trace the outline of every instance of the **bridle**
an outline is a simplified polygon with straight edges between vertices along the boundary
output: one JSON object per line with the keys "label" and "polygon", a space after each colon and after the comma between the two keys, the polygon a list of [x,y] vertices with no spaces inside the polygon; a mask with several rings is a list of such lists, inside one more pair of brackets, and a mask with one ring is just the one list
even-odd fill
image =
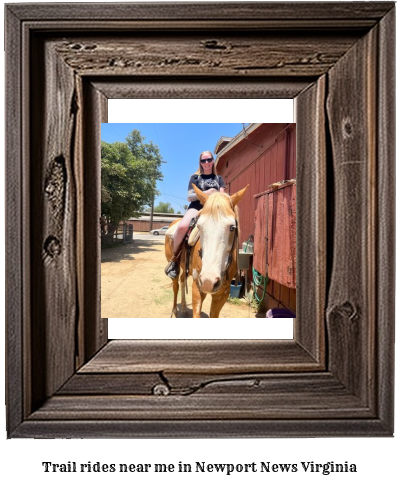
{"label": "bridle", "polygon": [[[222,278],[225,280],[228,280],[228,272],[233,260],[233,252],[236,247],[236,253],[237,269],[235,279],[237,284],[238,280],[239,271],[238,266],[238,252],[239,252],[238,248],[239,244],[238,237],[238,222],[236,218],[235,224],[230,226],[230,232],[234,232],[232,241],[228,256],[226,267],[222,274]],[[202,248],[199,248],[198,255],[202,261]],[[199,217],[200,213],[196,216],[195,225]]]}
{"label": "bridle", "polygon": [[226,267],[223,273],[224,274],[223,276],[225,280],[228,280],[228,273],[230,266],[232,262],[232,255],[235,247],[236,249],[236,271],[235,282],[237,286],[238,280],[239,271],[238,266],[238,251],[239,253],[238,247],[239,243],[238,238],[238,223],[236,219],[235,221],[235,225],[231,225],[230,228],[230,232],[234,232],[232,244],[229,253],[227,262]]}

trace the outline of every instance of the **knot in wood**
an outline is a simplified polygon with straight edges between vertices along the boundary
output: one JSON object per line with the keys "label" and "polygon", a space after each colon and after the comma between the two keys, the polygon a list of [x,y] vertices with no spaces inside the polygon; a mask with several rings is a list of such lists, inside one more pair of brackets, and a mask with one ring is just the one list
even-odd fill
{"label": "knot in wood", "polygon": [[88,44],[84,46],[84,50],[89,51],[91,51],[97,49],[97,45],[95,44]]}
{"label": "knot in wood", "polygon": [[47,255],[52,258],[60,254],[61,252],[61,245],[59,240],[54,236],[49,236],[46,240],[44,244],[44,250]]}
{"label": "knot in wood", "polygon": [[201,44],[207,49],[224,50],[228,49],[226,48],[228,47],[223,44],[219,43],[219,41],[214,39],[210,40],[206,40],[201,42]]}
{"label": "knot in wood", "polygon": [[50,199],[51,199],[56,190],[56,187],[54,181],[50,180],[49,182],[48,180],[45,188],[45,192],[49,198]]}
{"label": "knot in wood", "polygon": [[170,390],[168,386],[165,384],[158,384],[154,386],[152,390],[153,395],[162,396],[166,396],[170,394]]}
{"label": "knot in wood", "polygon": [[353,126],[350,120],[349,119],[345,119],[343,122],[342,126],[343,128],[343,134],[344,138],[348,138],[352,136],[353,132]]}
{"label": "knot in wood", "polygon": [[352,322],[357,316],[358,315],[356,307],[350,302],[346,301],[338,307],[339,312]]}
{"label": "knot in wood", "polygon": [[330,324],[344,320],[348,321],[352,324],[358,323],[359,315],[359,310],[354,304],[349,301],[346,301],[341,304],[332,306],[327,313]]}

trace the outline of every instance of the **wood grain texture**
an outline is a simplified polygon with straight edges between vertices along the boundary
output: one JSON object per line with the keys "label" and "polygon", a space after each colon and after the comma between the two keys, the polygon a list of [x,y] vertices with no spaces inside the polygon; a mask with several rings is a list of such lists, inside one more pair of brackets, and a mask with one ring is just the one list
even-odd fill
{"label": "wood grain texture", "polygon": [[379,416],[386,423],[387,427],[393,429],[394,421],[393,396],[394,392],[394,375],[390,364],[394,364],[395,324],[395,287],[389,284],[395,282],[395,202],[395,184],[396,162],[395,146],[391,143],[396,138],[395,104],[395,64],[393,60],[395,56],[395,11],[391,10],[382,20],[379,25],[379,38],[380,52],[378,60],[378,76],[377,81],[379,88],[378,97],[376,101],[378,113],[377,149],[376,153],[377,161],[376,173],[377,187],[377,197],[376,201],[378,216],[376,223],[376,233],[377,237],[376,246],[377,255],[376,260],[376,280],[378,284],[376,298],[377,307],[376,312],[376,321],[379,325],[376,331],[377,346],[375,351],[377,357],[385,356],[386,360],[381,363],[377,371],[377,385],[378,389],[377,404]]}
{"label": "wood grain texture", "polygon": [[15,129],[7,136],[5,150],[8,162],[5,174],[7,185],[5,199],[6,220],[15,224],[5,226],[6,235],[5,242],[5,273],[7,281],[6,292],[6,343],[7,355],[6,368],[7,372],[6,393],[8,405],[7,410],[7,422],[11,430],[18,426],[24,417],[24,385],[24,368],[27,364],[20,361],[23,354],[24,326],[26,318],[26,298],[24,282],[25,272],[29,270],[23,266],[27,264],[26,257],[27,247],[24,243],[23,235],[24,225],[27,221],[26,212],[26,202],[21,197],[24,193],[23,156],[23,148],[20,143],[22,136],[22,121],[21,117],[23,100],[20,94],[22,88],[21,83],[21,64],[11,62],[13,58],[17,58],[21,50],[22,40],[17,17],[11,12],[6,9],[6,25],[5,48],[9,55],[6,60],[5,69],[9,75],[6,81],[6,90],[8,95],[5,101],[5,115],[7,122]]}
{"label": "wood grain texture", "polygon": [[[65,420],[121,420],[125,419],[136,420],[149,420],[154,417],[160,420],[181,420],[194,419],[198,420],[279,419],[301,418],[314,419],[314,409],[318,410],[317,419],[347,419],[351,417],[361,419],[373,417],[372,411],[361,406],[357,398],[348,394],[338,394],[335,389],[329,393],[323,392],[318,394],[314,391],[307,393],[287,393],[278,395],[245,393],[236,391],[237,397],[233,405],[230,394],[197,394],[189,396],[138,396],[134,397],[122,395],[112,396],[85,396],[81,395],[71,396],[54,396],[46,402],[44,406],[30,416],[30,420],[34,421],[45,420],[54,420],[61,417]],[[291,399],[295,399],[295,405]]]}
{"label": "wood grain texture", "polygon": [[355,420],[342,418],[334,419],[320,419],[292,418],[283,420],[271,419],[256,420],[252,419],[240,420],[195,420],[191,418],[186,420],[144,420],[126,420],[114,418],[110,420],[63,420],[57,419],[49,420],[25,421],[15,433],[15,438],[150,438],[259,438],[304,437],[309,438],[322,436],[327,437],[378,437],[391,435],[391,430],[381,428],[381,422],[377,419],[359,419]]}
{"label": "wood grain texture", "polygon": [[[32,75],[31,107],[32,111],[31,140],[31,158],[35,163],[35,171],[31,170],[32,186],[31,204],[32,216],[42,215],[40,221],[32,222],[32,278],[36,282],[32,289],[32,315],[42,318],[32,326],[32,377],[34,392],[32,403],[39,403],[55,392],[75,370],[75,329],[78,312],[76,298],[76,250],[75,241],[76,189],[73,173],[75,160],[73,151],[76,123],[76,93],[73,73],[51,49],[48,53],[45,63],[41,63],[43,46],[39,39],[33,46],[33,56],[37,55],[38,65]],[[58,79],[45,89],[42,79]],[[45,107],[57,107],[57,110],[46,110]]]}
{"label": "wood grain texture", "polygon": [[294,98],[307,88],[312,81],[311,79],[267,79],[263,78],[241,79],[238,85],[236,80],[225,77],[214,80],[208,78],[204,79],[198,78],[189,79],[176,77],[164,79],[134,76],[114,79],[93,77],[92,83],[96,89],[102,93],[107,99],[124,98],[132,99],[163,98],[168,99],[191,98],[219,98],[223,88],[223,97],[231,99],[241,99],[243,91],[251,98]]}
{"label": "wood grain texture", "polygon": [[330,367],[350,390],[368,403],[373,392],[375,376],[369,361],[375,347],[375,304],[374,300],[375,268],[375,175],[376,113],[375,96],[376,90],[375,69],[375,54],[376,32],[374,28],[352,48],[328,73],[329,92],[327,104],[328,124],[331,138],[334,206],[333,223],[334,236],[327,316]]}
{"label": "wood grain texture", "polygon": [[393,6],[393,2],[379,2],[375,5],[368,2],[356,2],[355,6],[348,2],[331,2],[320,5],[304,2],[299,8],[287,2],[250,2],[240,3],[226,2],[219,4],[214,2],[186,3],[184,10],[181,5],[168,2],[164,4],[159,3],[147,4],[131,3],[127,5],[122,3],[111,4],[83,4],[83,9],[81,5],[49,4],[37,4],[33,10],[29,5],[8,5],[9,10],[21,20],[71,20],[75,22],[84,19],[92,21],[92,29],[96,21],[137,19],[150,21],[159,20],[175,21],[179,19],[182,24],[191,20],[198,22],[202,20],[209,21],[216,19],[233,20],[244,21],[270,20],[284,22],[291,20],[305,27],[309,22],[325,20],[329,22],[338,21],[340,26],[346,22],[369,27],[369,21],[375,23],[383,17]]}
{"label": "wood grain texture", "polygon": [[[309,394],[316,392],[330,396],[334,394],[346,395],[345,387],[331,374],[326,372],[315,374],[308,372],[282,373],[264,373],[214,374],[165,371],[157,373],[121,373],[117,372],[109,373],[86,373],[81,371],[76,374],[57,392],[57,396],[70,395],[116,395],[131,396],[156,395],[171,395],[186,396],[194,394],[229,394],[235,396],[239,394],[273,395],[275,401],[277,397],[284,397],[285,402],[287,391],[299,394],[306,390]],[[326,397],[326,402],[330,401]]]}
{"label": "wood grain texture", "polygon": [[116,42],[111,38],[97,36],[81,38],[77,37],[66,42],[57,42],[55,48],[66,64],[83,75],[98,76],[116,75],[144,76],[153,75],[156,68],[158,76],[184,76],[207,75],[213,78],[219,76],[251,77],[256,76],[281,77],[290,77],[295,70],[296,76],[313,77],[321,75],[334,65],[337,61],[356,41],[356,34],[346,34],[339,37],[326,33],[311,37],[302,34],[281,36],[274,36],[270,34],[253,33],[230,36],[226,35],[190,35],[169,33],[163,36],[138,33],[134,36],[119,36]]}
{"label": "wood grain texture", "polygon": [[101,189],[101,122],[104,118],[104,97],[101,92],[95,89],[91,83],[85,83],[83,93],[84,102],[83,129],[86,141],[83,154],[85,195],[83,200],[84,208],[84,234],[81,238],[84,243],[84,272],[85,276],[84,283],[84,304],[85,308],[84,321],[84,341],[85,345],[84,356],[85,362],[91,357],[108,341],[107,321],[101,319],[100,270],[99,262],[100,262],[101,245],[99,227],[99,220],[101,213],[101,198],[100,193]]}
{"label": "wood grain texture", "polygon": [[[297,115],[297,236],[297,295],[296,311],[301,321],[295,320],[294,336],[313,356],[322,363],[326,360],[324,316],[326,305],[327,261],[327,183],[326,179],[327,165],[325,123],[326,77],[322,76],[313,84],[296,98],[295,103]],[[318,323],[316,330],[301,324],[306,322],[311,323]],[[314,298],[309,300],[309,294]],[[307,321],[302,321],[305,316]]]}
{"label": "wood grain texture", "polygon": [[161,374],[121,374],[117,373],[107,374],[89,374],[77,373],[56,393],[62,395],[115,395],[120,394],[122,390],[124,395],[149,395],[153,394],[154,387],[158,386],[162,384],[166,386]]}
{"label": "wood grain texture", "polygon": [[319,364],[310,354],[294,341],[288,340],[217,340],[112,340],[89,362],[79,370],[83,373],[106,373],[113,372],[126,373],[149,372],[171,372],[208,373],[257,372],[277,370],[316,370],[320,368]]}
{"label": "wood grain texture", "polygon": [[[183,11],[175,4],[83,5],[7,5],[6,55],[9,68],[7,112],[19,129],[7,132],[7,221],[19,216],[19,226],[7,225],[7,307],[8,433],[10,437],[193,437],[248,436],[390,436],[393,431],[393,265],[388,256],[393,253],[394,135],[392,46],[394,42],[394,4],[381,2],[324,4],[191,4]],[[283,342],[107,342],[106,321],[100,319],[98,215],[100,207],[100,123],[106,120],[106,102],[113,95],[152,98],[230,98],[295,97],[298,120],[298,219],[302,219],[297,259],[312,292],[304,297],[302,281],[297,293],[301,311],[295,325],[295,340]],[[30,234],[22,238],[23,224],[29,221]]]}

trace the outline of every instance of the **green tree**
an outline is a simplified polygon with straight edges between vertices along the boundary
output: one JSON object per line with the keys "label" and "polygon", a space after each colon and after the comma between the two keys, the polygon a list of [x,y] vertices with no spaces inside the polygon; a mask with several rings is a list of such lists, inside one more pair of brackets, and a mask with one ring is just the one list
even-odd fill
{"label": "green tree", "polygon": [[139,216],[145,205],[151,205],[154,197],[157,193],[156,188],[156,178],[162,178],[162,174],[156,170],[158,163],[151,156],[149,160],[140,155],[133,154],[128,144],[119,142],[111,143],[101,142],[101,214],[105,216],[108,223],[115,227],[119,222],[134,216]]}
{"label": "green tree", "polygon": [[171,208],[171,203],[158,202],[160,203],[158,205],[154,207],[154,212],[163,213],[175,213],[175,212],[172,206]]}
{"label": "green tree", "polygon": [[163,179],[163,175],[160,169],[162,163],[162,159],[159,148],[151,141],[148,143],[145,142],[146,138],[142,136],[139,130],[135,129],[126,137],[126,142],[131,152],[137,160],[144,160],[148,162],[147,173],[148,179],[153,188],[154,195],[154,199],[157,194],[159,194],[156,190],[156,182]]}

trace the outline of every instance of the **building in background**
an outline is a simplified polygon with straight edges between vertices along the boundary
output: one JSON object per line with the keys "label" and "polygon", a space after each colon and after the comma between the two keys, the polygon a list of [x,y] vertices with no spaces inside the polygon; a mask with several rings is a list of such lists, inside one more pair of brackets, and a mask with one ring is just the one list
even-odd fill
{"label": "building in background", "polygon": [[[258,283],[258,293],[264,294],[264,303],[267,309],[279,307],[296,311],[296,256],[292,258],[296,245],[296,211],[291,210],[295,204],[296,152],[296,124],[280,123],[270,124],[254,123],[246,127],[235,138],[220,137],[215,149],[217,172],[225,179],[228,192],[232,194],[249,185],[248,189],[240,205],[240,223],[241,231],[240,248],[245,248],[247,240],[254,240],[254,271],[249,278]],[[263,283],[267,283],[267,288],[263,290],[261,277],[266,278],[266,274],[275,279],[263,279]],[[256,269],[255,265],[261,268]]]}
{"label": "building in background", "polygon": [[[135,232],[147,232],[151,230],[151,216],[150,211],[146,213],[142,213],[141,217],[136,217],[129,218],[126,223],[132,224]],[[153,214],[152,229],[160,228],[182,218],[184,216],[181,214],[165,213],[158,213],[154,212]]]}

